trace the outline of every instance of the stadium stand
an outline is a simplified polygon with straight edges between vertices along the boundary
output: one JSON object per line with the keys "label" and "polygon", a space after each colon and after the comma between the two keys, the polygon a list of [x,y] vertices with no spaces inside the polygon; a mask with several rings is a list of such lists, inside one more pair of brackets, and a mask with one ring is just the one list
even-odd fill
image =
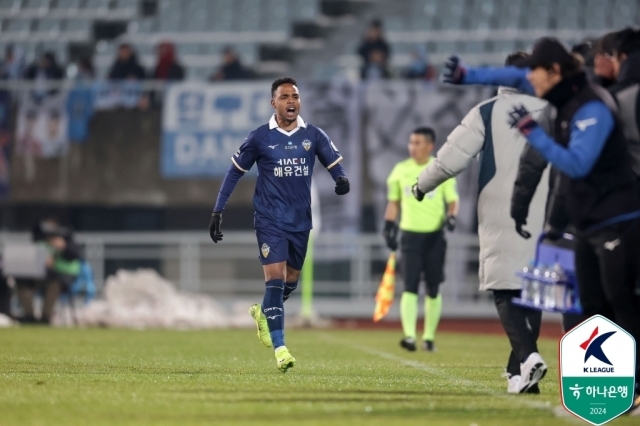
{"label": "stadium stand", "polygon": [[[553,34],[570,43],[588,36],[595,36],[610,28],[618,28],[638,22],[639,6],[637,0],[564,0],[560,2],[544,0],[313,0],[225,0],[0,0],[0,48],[12,42],[21,44],[29,61],[46,49],[53,49],[63,61],[73,60],[68,53],[70,43],[84,43],[90,38],[99,77],[103,77],[112,61],[118,40],[125,38],[136,47],[144,65],[150,68],[154,62],[154,46],[163,39],[176,43],[178,53],[190,78],[204,78],[220,64],[220,52],[224,46],[232,46],[239,54],[243,63],[255,67],[258,73],[296,72],[326,80],[337,73],[356,76],[360,60],[354,51],[369,21],[376,17],[384,17],[385,34],[392,47],[391,66],[397,70],[407,67],[416,44],[426,45],[432,63],[439,63],[452,52],[461,53],[471,64],[497,64],[513,49],[526,49],[538,36]],[[117,37],[101,35],[95,26],[105,23],[120,24],[125,31]]]}

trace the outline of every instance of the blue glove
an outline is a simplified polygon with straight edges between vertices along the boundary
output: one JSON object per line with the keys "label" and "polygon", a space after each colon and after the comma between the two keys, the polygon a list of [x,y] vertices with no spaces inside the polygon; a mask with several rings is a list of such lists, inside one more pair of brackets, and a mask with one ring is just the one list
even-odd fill
{"label": "blue glove", "polygon": [[445,64],[446,71],[443,75],[443,82],[454,84],[461,84],[464,82],[464,78],[466,74],[466,68],[462,62],[459,56],[455,55],[451,55]]}
{"label": "blue glove", "polygon": [[517,128],[524,136],[528,136],[534,128],[535,128],[539,125],[533,119],[531,115],[524,105],[522,104],[519,106],[514,106],[513,110],[508,114],[509,118],[508,122],[511,128]]}

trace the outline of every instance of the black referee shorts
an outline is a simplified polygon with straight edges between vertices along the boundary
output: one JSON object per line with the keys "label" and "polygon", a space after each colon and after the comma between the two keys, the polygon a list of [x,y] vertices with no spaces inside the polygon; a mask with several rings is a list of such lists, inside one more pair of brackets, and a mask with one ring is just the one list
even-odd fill
{"label": "black referee shorts", "polygon": [[429,298],[433,298],[437,297],[439,292],[439,286],[444,280],[444,268],[446,249],[446,243],[443,230],[430,233],[419,233],[403,231],[401,239],[402,265],[405,287],[404,291],[417,294],[422,276],[426,282],[426,292]]}

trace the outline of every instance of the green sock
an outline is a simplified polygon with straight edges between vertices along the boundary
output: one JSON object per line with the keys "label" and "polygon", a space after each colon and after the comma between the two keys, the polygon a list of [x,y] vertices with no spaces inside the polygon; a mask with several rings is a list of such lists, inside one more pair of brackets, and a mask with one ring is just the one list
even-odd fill
{"label": "green sock", "polygon": [[434,341],[436,332],[441,315],[442,309],[442,297],[440,293],[436,298],[425,297],[425,314],[424,321],[425,319],[423,339],[424,340]]}
{"label": "green sock", "polygon": [[416,339],[416,326],[418,314],[418,295],[413,293],[403,292],[402,294],[400,307],[401,319],[404,335],[406,337]]}

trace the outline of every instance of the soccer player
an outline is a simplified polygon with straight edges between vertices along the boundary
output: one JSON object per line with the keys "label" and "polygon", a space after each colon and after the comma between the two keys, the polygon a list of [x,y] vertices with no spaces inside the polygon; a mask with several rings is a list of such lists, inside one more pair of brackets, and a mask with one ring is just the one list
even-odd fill
{"label": "soccer player", "polygon": [[311,206],[311,179],[316,157],[329,172],[336,183],[335,192],[339,195],[347,194],[350,188],[346,174],[340,163],[342,158],[336,147],[323,130],[306,122],[299,116],[301,102],[296,80],[288,76],[274,81],[271,87],[271,104],[275,111],[269,122],[250,133],[234,156],[221,186],[209,226],[210,236],[215,243],[222,240],[221,226],[223,210],[239,179],[256,163],[258,168],[258,176],[253,201],[255,211],[254,224],[266,285],[263,302],[252,306],[249,312],[256,322],[260,340],[267,347],[274,347],[278,368],[284,372],[295,365],[296,361],[285,346],[284,331],[284,303],[296,288],[305,257],[312,223]]}
{"label": "soccer player", "polygon": [[[398,247],[397,239],[398,229],[402,230],[401,246],[405,288],[401,298],[400,312],[404,336],[400,343],[401,347],[411,351],[416,351],[416,325],[418,314],[418,289],[423,273],[426,285],[425,310],[423,340],[423,348],[427,351],[435,351],[434,340],[442,309],[442,297],[439,293],[439,286],[444,280],[444,266],[446,247],[443,228],[453,231],[458,208],[458,195],[456,191],[455,178],[448,179],[428,193],[422,203],[412,197],[411,188],[420,174],[434,159],[431,155],[434,147],[435,133],[431,128],[421,127],[413,131],[409,139],[408,147],[410,158],[399,163],[395,166],[387,180],[388,192],[388,202],[385,214],[384,236],[389,249],[395,251]],[[395,222],[401,212],[400,226]]]}

